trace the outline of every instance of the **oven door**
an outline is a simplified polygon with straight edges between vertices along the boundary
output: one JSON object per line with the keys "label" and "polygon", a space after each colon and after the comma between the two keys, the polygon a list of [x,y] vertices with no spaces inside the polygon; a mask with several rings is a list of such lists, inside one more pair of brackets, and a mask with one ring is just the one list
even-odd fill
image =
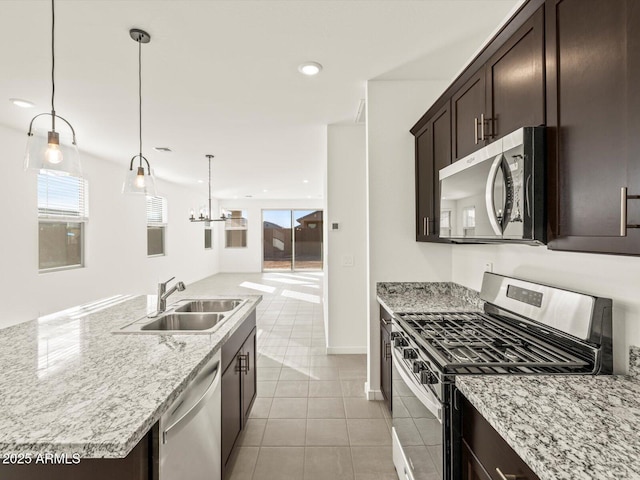
{"label": "oven door", "polygon": [[443,430],[442,421],[443,411],[442,404],[428,386],[421,384],[410,368],[409,364],[403,357],[401,348],[393,347],[392,391],[393,413],[393,454],[394,464],[400,480],[432,480],[436,478],[443,478]]}

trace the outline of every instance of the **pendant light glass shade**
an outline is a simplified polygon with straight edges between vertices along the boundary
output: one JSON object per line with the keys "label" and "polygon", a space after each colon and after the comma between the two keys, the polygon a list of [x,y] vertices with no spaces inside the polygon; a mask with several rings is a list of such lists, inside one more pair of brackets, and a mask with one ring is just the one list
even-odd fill
{"label": "pendant light glass shade", "polygon": [[[25,169],[46,170],[53,170],[66,173],[76,177],[82,177],[80,158],[77,146],[75,132],[71,124],[67,120],[55,114],[55,11],[54,0],[51,0],[52,13],[51,36],[51,82],[52,86],[51,103],[51,112],[39,114],[32,118],[29,126],[28,135],[29,139],[25,156]],[[34,128],[34,122],[41,117],[49,117],[51,124],[50,130],[39,128]],[[70,133],[62,134],[56,130],[56,119],[65,124]]]}
{"label": "pendant light glass shade", "polygon": [[150,35],[144,31],[139,29],[131,29],[129,33],[131,37],[138,45],[138,73],[139,87],[138,91],[139,105],[139,153],[131,158],[129,169],[126,173],[122,189],[122,193],[127,194],[137,194],[149,196],[157,196],[157,192],[154,178],[148,160],[142,155],[142,74],[141,51],[141,44],[150,42]]}
{"label": "pendant light glass shade", "polygon": [[73,136],[62,134],[56,131],[47,131],[47,129],[32,129],[29,135],[25,157],[25,169],[48,170],[63,172],[75,177],[82,177],[82,172],[79,152]]}
{"label": "pendant light glass shade", "polygon": [[[151,171],[148,161],[144,157],[140,157],[140,161],[137,165],[133,164],[138,156],[132,158],[130,165],[130,168],[126,173],[122,189],[122,193],[129,194],[137,194],[149,196],[157,196],[157,192],[154,178]],[[146,164],[146,171],[142,163],[143,160]]]}

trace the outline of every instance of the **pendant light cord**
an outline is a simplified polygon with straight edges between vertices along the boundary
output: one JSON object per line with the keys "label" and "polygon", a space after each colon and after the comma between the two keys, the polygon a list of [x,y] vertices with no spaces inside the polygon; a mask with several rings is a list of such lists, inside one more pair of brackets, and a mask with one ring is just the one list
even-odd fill
{"label": "pendant light cord", "polygon": [[54,104],[55,90],[55,75],[54,77],[55,69],[55,34],[54,36],[55,28],[55,15],[54,0],[51,0],[52,14],[51,42],[51,46],[52,66],[51,71],[52,91],[51,100],[52,122],[52,131],[55,131],[55,108]]}
{"label": "pendant light cord", "polygon": [[208,156],[209,164],[208,193],[209,193],[208,198],[208,205],[209,209],[208,216],[211,220],[213,217],[212,218],[211,190],[211,160],[212,156]]}
{"label": "pendant light cord", "polygon": [[139,145],[140,165],[142,168],[142,106],[142,78],[141,55],[141,45],[142,43],[140,38],[138,39],[139,55],[139,115]]}

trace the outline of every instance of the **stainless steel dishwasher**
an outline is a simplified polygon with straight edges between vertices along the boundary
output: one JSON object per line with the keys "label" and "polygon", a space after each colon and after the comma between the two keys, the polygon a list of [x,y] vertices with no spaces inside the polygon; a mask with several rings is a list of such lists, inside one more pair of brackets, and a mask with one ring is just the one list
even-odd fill
{"label": "stainless steel dishwasher", "polygon": [[161,418],[159,424],[159,480],[221,480],[221,437],[220,352],[218,351],[207,363],[195,378]]}

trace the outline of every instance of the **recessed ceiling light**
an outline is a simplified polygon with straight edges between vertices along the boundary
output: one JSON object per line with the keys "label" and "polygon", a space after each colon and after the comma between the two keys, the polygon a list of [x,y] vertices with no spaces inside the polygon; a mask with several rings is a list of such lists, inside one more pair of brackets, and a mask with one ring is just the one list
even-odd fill
{"label": "recessed ceiling light", "polygon": [[34,103],[27,100],[16,98],[10,98],[9,101],[15,105],[22,108],[31,108],[35,106],[35,104]]}
{"label": "recessed ceiling light", "polygon": [[263,193],[267,193],[269,191],[267,189],[263,189]]}
{"label": "recessed ceiling light", "polygon": [[204,180],[203,180],[199,179],[201,180],[196,181],[201,184],[204,183]]}
{"label": "recessed ceiling light", "polygon": [[300,64],[298,68],[299,72],[305,75],[309,76],[313,76],[318,74],[323,68],[321,64],[316,62],[306,62],[301,64]]}
{"label": "recessed ceiling light", "polygon": [[153,147],[154,150],[160,152],[171,152],[172,150],[168,147]]}
{"label": "recessed ceiling light", "polygon": [[310,182],[309,181],[308,179],[304,179],[303,182],[304,183],[306,184]]}

